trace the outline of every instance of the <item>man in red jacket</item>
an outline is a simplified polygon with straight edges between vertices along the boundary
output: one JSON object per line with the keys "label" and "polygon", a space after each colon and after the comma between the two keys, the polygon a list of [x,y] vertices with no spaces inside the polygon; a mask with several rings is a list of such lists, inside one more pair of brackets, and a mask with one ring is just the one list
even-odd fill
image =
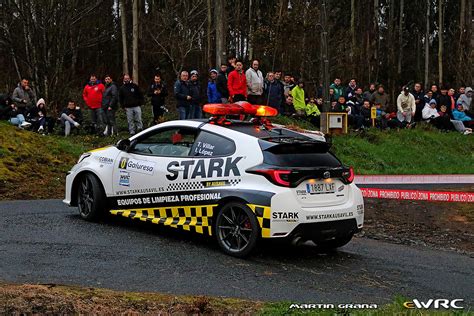
{"label": "man in red jacket", "polygon": [[89,83],[84,87],[83,94],[83,99],[86,104],[91,111],[91,119],[94,133],[102,129],[103,122],[102,99],[103,94],[105,89],[104,85],[97,80],[97,76],[95,74],[91,74]]}
{"label": "man in red jacket", "polygon": [[247,85],[246,76],[243,70],[243,63],[241,60],[237,60],[235,64],[235,70],[229,73],[228,77],[228,81],[229,101],[232,102],[245,101],[247,97]]}

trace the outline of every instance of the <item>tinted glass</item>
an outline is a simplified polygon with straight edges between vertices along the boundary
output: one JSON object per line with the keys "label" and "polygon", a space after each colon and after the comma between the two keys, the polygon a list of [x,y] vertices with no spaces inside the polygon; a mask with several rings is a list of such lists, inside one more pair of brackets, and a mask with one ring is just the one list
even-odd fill
{"label": "tinted glass", "polygon": [[133,153],[157,156],[188,156],[195,141],[197,130],[188,128],[170,128],[172,129],[160,130],[142,136],[134,146],[132,151]]}
{"label": "tinted glass", "polygon": [[201,131],[196,141],[191,154],[189,155],[196,156],[223,156],[232,155],[235,151],[235,145],[233,141],[222,136],[211,133],[205,131]]}
{"label": "tinted glass", "polygon": [[324,144],[279,144],[281,145],[276,145],[263,151],[264,159],[264,163],[276,166],[287,167],[340,167],[341,163],[333,154],[327,151],[328,147]]}

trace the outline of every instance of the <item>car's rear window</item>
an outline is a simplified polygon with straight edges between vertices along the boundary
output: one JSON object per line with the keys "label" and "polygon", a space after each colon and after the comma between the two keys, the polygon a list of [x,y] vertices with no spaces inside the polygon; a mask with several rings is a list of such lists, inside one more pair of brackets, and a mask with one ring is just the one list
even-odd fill
{"label": "car's rear window", "polygon": [[[264,163],[275,166],[284,167],[340,167],[341,163],[332,153],[328,151],[330,146],[328,144],[315,142],[316,143],[297,143],[289,144],[287,143],[274,145],[263,150]],[[266,147],[269,145],[261,143],[261,147]]]}

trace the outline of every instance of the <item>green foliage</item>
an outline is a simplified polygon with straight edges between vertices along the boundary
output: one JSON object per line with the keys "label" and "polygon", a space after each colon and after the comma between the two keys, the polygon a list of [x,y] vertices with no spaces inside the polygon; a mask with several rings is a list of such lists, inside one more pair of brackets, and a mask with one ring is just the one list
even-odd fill
{"label": "green foliage", "polygon": [[356,173],[361,174],[417,174],[474,173],[474,139],[470,136],[465,136],[455,132],[447,133],[442,133],[437,130],[426,130],[420,129],[392,131],[381,131],[373,129],[363,133],[343,135],[334,137],[332,150],[345,164],[354,166]]}

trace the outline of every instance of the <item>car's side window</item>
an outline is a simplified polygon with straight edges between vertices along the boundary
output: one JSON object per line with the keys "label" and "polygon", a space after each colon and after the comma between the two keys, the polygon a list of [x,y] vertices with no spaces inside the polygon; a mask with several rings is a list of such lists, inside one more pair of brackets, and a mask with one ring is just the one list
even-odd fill
{"label": "car's side window", "polygon": [[190,156],[223,156],[232,155],[235,151],[235,145],[233,141],[229,139],[222,136],[205,131],[201,131],[195,143]]}
{"label": "car's side window", "polygon": [[146,134],[139,138],[133,147],[131,152],[138,154],[157,156],[188,156],[195,141],[198,130],[193,128],[183,127],[175,127],[168,129],[160,130]]}

